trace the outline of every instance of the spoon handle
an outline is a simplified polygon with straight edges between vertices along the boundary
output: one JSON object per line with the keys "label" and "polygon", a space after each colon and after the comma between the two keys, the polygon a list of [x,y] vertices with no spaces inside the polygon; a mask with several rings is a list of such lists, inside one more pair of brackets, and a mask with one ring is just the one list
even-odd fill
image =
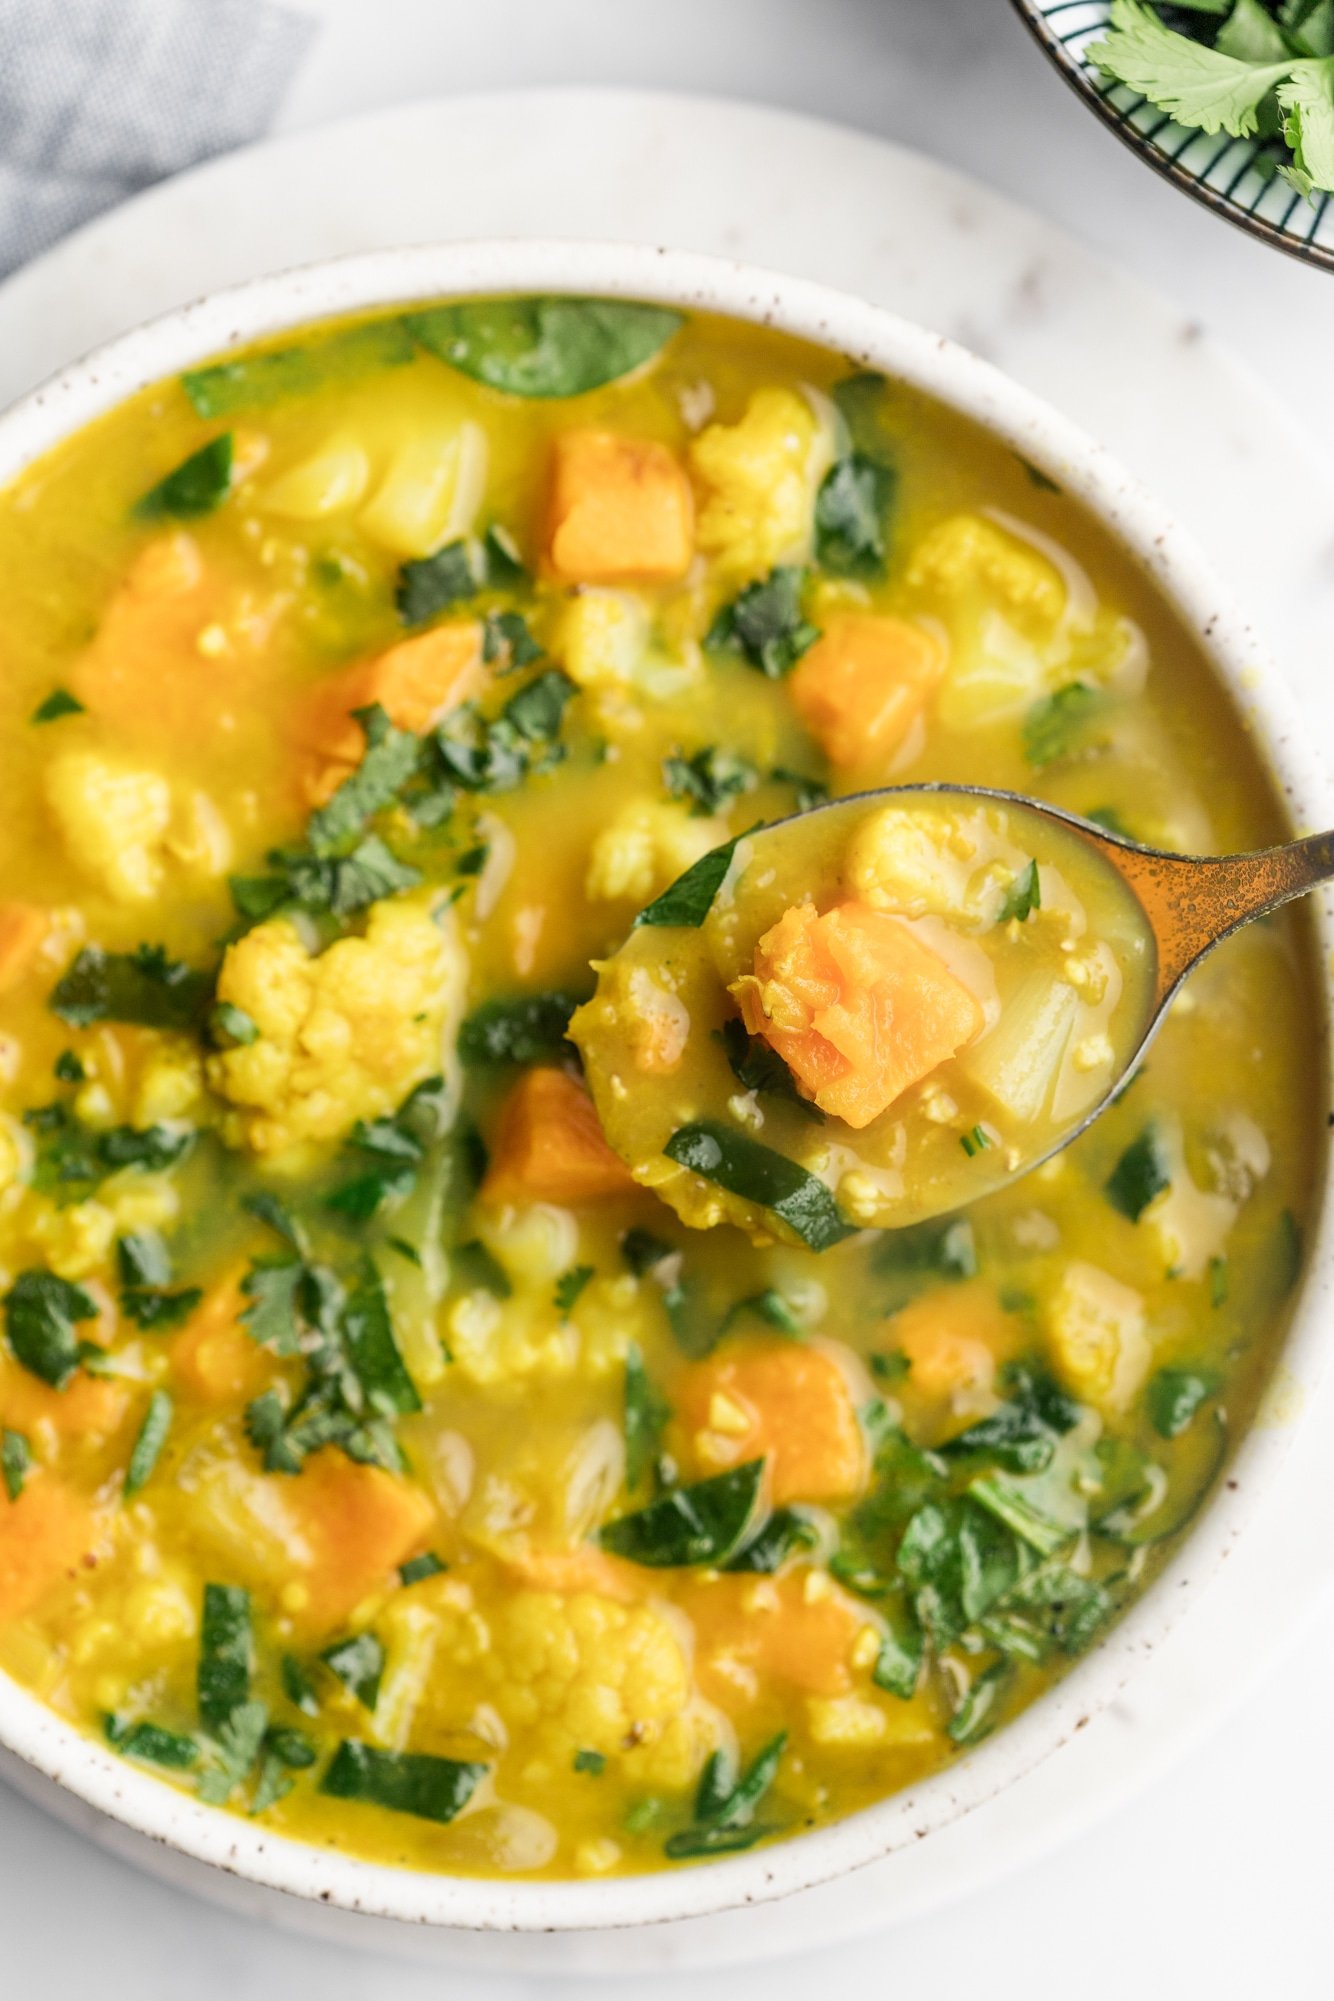
{"label": "spoon handle", "polygon": [[1108,845],[1104,850],[1139,898],[1152,924],[1158,953],[1156,1005],[1161,1003],[1184,975],[1215,944],[1246,923],[1334,878],[1334,831],[1325,831],[1286,845],[1249,854],[1219,857],[1181,857]]}

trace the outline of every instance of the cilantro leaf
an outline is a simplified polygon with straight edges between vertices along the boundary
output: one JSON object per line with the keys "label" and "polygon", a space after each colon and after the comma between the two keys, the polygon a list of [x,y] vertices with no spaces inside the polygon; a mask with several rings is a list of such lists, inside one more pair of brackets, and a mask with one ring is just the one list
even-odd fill
{"label": "cilantro leaf", "polygon": [[793,670],[800,658],[820,636],[819,629],[805,620],[800,607],[807,573],[798,566],[778,566],[764,579],[747,586],[732,603],[718,613],[705,639],[706,649],[736,653],[771,679],[781,679]]}
{"label": "cilantro leaf", "polygon": [[484,586],[484,572],[474,547],[461,537],[424,558],[407,560],[401,567],[395,593],[395,602],[402,624],[411,627],[422,625],[454,603],[473,597]]}
{"label": "cilantro leaf", "polygon": [[365,734],[365,748],[357,769],[345,779],[325,805],[313,812],[307,825],[307,843],[318,857],[339,853],[348,841],[362,830],[368,820],[392,803],[416,769],[420,750],[419,739],[411,732],[394,728],[383,708],[376,705],[354,712]]}
{"label": "cilantro leaf", "polygon": [[701,817],[716,814],[734,798],[753,789],[758,782],[759,775],[752,763],[739,754],[716,746],[706,746],[687,759],[678,754],[670,756],[662,763],[664,782],[671,797],[689,801],[692,816]]}
{"label": "cilantro leaf", "polygon": [[63,1389],[78,1367],[84,1349],[76,1330],[82,1322],[97,1320],[99,1310],[96,1302],[86,1290],[46,1270],[30,1269],[20,1273],[2,1302],[6,1332],[12,1352],[23,1367],[56,1389]]}
{"label": "cilantro leaf", "polygon": [[596,1274],[592,1265],[582,1265],[571,1268],[562,1274],[555,1285],[554,1302],[556,1311],[566,1319],[581,1295]]}
{"label": "cilantro leaf", "polygon": [[1222,130],[1239,139],[1255,134],[1264,98],[1294,69],[1292,58],[1266,63],[1253,63],[1209,47],[1167,27],[1143,0],[1113,0],[1107,38],[1089,48],[1088,55],[1104,76],[1123,83],[1184,124],[1213,136]]}
{"label": "cilantro leaf", "polygon": [[132,954],[109,953],[97,946],[84,947],[53,991],[49,1002],[54,1012],[70,1025],[81,1028],[106,1020],[156,1028],[189,1031],[196,1029],[211,1001],[215,978],[170,958],[162,946],[141,944]]}
{"label": "cilantro leaf", "polygon": [[895,496],[897,481],[894,469],[880,459],[855,450],[835,462],[820,484],[815,507],[815,549],[820,567],[835,575],[871,581],[883,575],[887,548],[886,521]]}
{"label": "cilantro leaf", "polygon": [[1334,190],[1334,56],[1323,60],[1299,63],[1278,90],[1278,101],[1284,114],[1284,136],[1293,153],[1293,165],[1283,170],[1292,184],[1308,197],[1318,190]]}

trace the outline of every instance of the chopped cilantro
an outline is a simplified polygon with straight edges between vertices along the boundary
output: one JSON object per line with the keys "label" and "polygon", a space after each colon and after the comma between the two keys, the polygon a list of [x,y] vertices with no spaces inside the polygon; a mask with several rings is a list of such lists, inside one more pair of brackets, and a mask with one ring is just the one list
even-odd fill
{"label": "chopped cilantro", "polygon": [[71,715],[85,713],[85,705],[64,687],[57,687],[36,708],[29,719],[32,724],[43,725]]}
{"label": "chopped cilantro", "polygon": [[1099,691],[1085,683],[1074,680],[1039,700],[1028,711],[1023,721],[1022,742],[1024,755],[1031,768],[1040,769],[1070,757],[1081,747],[1085,729],[1102,702]]}
{"label": "chopped cilantro", "polygon": [[193,518],[212,512],[226,499],[231,487],[233,467],[233,437],[225,432],[197,450],[139,498],[132,511],[135,518],[143,521]]}
{"label": "chopped cilantro", "polygon": [[3,1301],[5,1327],[11,1351],[23,1367],[56,1389],[63,1389],[78,1367],[83,1356],[83,1345],[76,1330],[81,1323],[98,1319],[98,1304],[85,1289],[46,1270],[30,1269],[19,1274]]}
{"label": "chopped cilantro", "polygon": [[169,958],[164,947],[144,944],[130,954],[108,953],[98,946],[84,947],[51,994],[51,1008],[63,1020],[79,1029],[104,1020],[170,1030],[193,1031],[205,1015],[212,998],[214,977]]}
{"label": "chopped cilantro", "polygon": [[663,763],[664,783],[672,798],[689,801],[692,815],[699,817],[713,815],[723,810],[731,800],[753,789],[760,777],[752,763],[737,753],[714,746],[705,746],[688,759],[678,755],[669,756]]}
{"label": "chopped cilantro", "polygon": [[709,650],[736,653],[772,680],[785,677],[820,636],[819,630],[805,619],[800,608],[807,573],[797,566],[779,566],[765,579],[747,586],[732,603],[718,613],[704,641]]}
{"label": "chopped cilantro", "polygon": [[580,1774],[597,1777],[602,1775],[606,1768],[607,1760],[606,1755],[595,1750],[581,1748],[575,1752],[573,1760],[573,1770]]}
{"label": "chopped cilantro", "polygon": [[0,1430],[0,1476],[10,1503],[19,1499],[32,1463],[31,1449],[25,1436],[17,1431],[6,1428]]}
{"label": "chopped cilantro", "polygon": [[567,1270],[557,1281],[554,1292],[554,1303],[556,1310],[563,1318],[567,1317],[595,1274],[594,1266],[581,1265]]}
{"label": "chopped cilantro", "polygon": [[892,465],[855,449],[836,461],[822,480],[815,506],[815,546],[818,564],[831,574],[872,581],[884,574],[887,547],[886,522],[896,494],[897,476]]}
{"label": "chopped cilantro", "polygon": [[350,1693],[367,1709],[373,1711],[377,1702],[386,1659],[384,1646],[374,1633],[367,1631],[335,1644],[322,1652],[321,1659]]}
{"label": "chopped cilantro", "polygon": [[1030,860],[1027,865],[1016,877],[1010,886],[999,914],[998,922],[1004,923],[1013,920],[1023,922],[1041,906],[1040,876],[1036,860]]}

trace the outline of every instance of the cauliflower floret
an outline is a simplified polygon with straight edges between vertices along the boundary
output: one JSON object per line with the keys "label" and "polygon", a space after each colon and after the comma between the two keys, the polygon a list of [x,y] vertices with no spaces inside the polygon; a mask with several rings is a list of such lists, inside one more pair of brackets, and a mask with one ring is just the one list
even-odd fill
{"label": "cauliflower floret", "polygon": [[725,823],[713,818],[692,818],[684,805],[653,802],[626,808],[596,836],[591,849],[585,887],[589,900],[647,903],[706,853],[729,838]]}
{"label": "cauliflower floret", "polygon": [[1047,1332],[1057,1370],[1074,1394],[1111,1414],[1123,1412],[1144,1382],[1152,1360],[1142,1296],[1092,1264],[1078,1261],[1068,1264],[1049,1310]]}
{"label": "cauliflower floret", "polygon": [[495,1620],[493,1652],[486,1663],[497,1709],[512,1730],[534,1729],[541,1749],[556,1770],[568,1769],[576,1750],[587,1749],[621,1760],[624,1771],[643,1783],[680,1789],[695,1777],[717,1736],[716,1720],[695,1698],[685,1649],[664,1613],[644,1605],[624,1605],[596,1595],[523,1591],[507,1602]]}
{"label": "cauliflower floret", "polygon": [[589,1378],[605,1377],[623,1361],[630,1340],[644,1334],[629,1323],[635,1300],[622,1279],[607,1279],[590,1285],[570,1314],[562,1315],[553,1307],[549,1290],[537,1295],[533,1290],[502,1304],[485,1290],[467,1292],[449,1310],[447,1335],[453,1375],[480,1386],[520,1385],[531,1377],[566,1378],[577,1371]]}
{"label": "cauliflower floret", "polygon": [[809,548],[816,491],[834,455],[829,429],[819,423],[810,402],[791,390],[768,387],[755,392],[737,425],[709,425],[690,446],[690,465],[705,489],[697,522],[697,548],[716,559],[716,567],[735,580],[763,574],[780,562],[801,559]]}
{"label": "cauliflower floret", "polygon": [[90,750],[74,750],[57,757],[46,770],[45,785],[47,801],[72,862],[117,902],[145,902],[160,892],[169,864],[176,862],[193,874],[214,878],[226,871],[232,844],[224,821],[205,794],[193,790],[178,804],[168,780],[156,771],[130,768]]}
{"label": "cauliflower floret", "polygon": [[294,924],[283,918],[264,923],[228,948],[219,979],[218,998],[244,1010],[260,1030],[256,1041],[210,1058],[207,1074],[214,1089],[242,1110],[227,1135],[261,1153],[275,1153],[304,1140],[329,1141],[345,1133],[357,1119],[371,1119],[393,1110],[416,1084],[441,1067],[444,1047],[452,1045],[463,1005],[467,965],[452,909],[437,910],[430,894],[384,900],[372,906],[365,937],[344,937],[319,956],[311,956]]}
{"label": "cauliflower floret", "polygon": [[46,797],[73,863],[117,901],[134,902],[150,900],[162,886],[166,862],[164,844],[173,813],[170,783],[157,772],[120,767],[89,751],[71,751],[55,759],[46,772]]}
{"label": "cauliflower floret", "polygon": [[203,1089],[203,1068],[198,1052],[183,1038],[163,1036],[145,1058],[138,1077],[133,1100],[131,1122],[141,1129],[163,1121],[181,1118],[195,1106]]}
{"label": "cauliflower floret", "polygon": [[980,516],[967,513],[951,516],[933,528],[911,554],[906,579],[910,588],[950,599],[977,589],[1023,620],[1048,626],[1056,624],[1066,607],[1066,586],[1055,566],[1034,548]]}
{"label": "cauliflower floret", "polygon": [[117,1234],[117,1220],[111,1209],[98,1201],[90,1200],[61,1208],[45,1198],[33,1198],[31,1209],[25,1212],[25,1233],[28,1244],[59,1277],[73,1281],[83,1279],[106,1266]]}

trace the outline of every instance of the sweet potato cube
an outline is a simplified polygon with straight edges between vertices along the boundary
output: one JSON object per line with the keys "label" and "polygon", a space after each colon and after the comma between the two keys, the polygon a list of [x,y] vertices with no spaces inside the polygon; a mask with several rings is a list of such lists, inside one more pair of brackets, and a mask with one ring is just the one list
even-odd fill
{"label": "sweet potato cube", "polygon": [[17,1500],[10,1501],[0,1495],[0,1619],[19,1619],[36,1606],[62,1579],[74,1575],[94,1549],[96,1538],[94,1517],[87,1503],[73,1489],[49,1473],[39,1471],[29,1475]]}
{"label": "sweet potato cube", "polygon": [[557,1068],[539,1067],[527,1071],[514,1086],[501,1111],[482,1197],[491,1204],[545,1201],[568,1205],[626,1193],[636,1186],[627,1166],[607,1143],[591,1099],[581,1083]]}
{"label": "sweet potato cube", "polygon": [[61,1441],[101,1442],[117,1431],[129,1412],[130,1392],[123,1383],[79,1371],[59,1390],[18,1366],[0,1358],[0,1423],[23,1434],[48,1425]]}
{"label": "sweet potato cube", "polygon": [[309,1596],[298,1616],[313,1628],[326,1628],[346,1619],[361,1601],[388,1582],[396,1568],[425,1545],[437,1515],[428,1494],[410,1481],[373,1466],[356,1463],[331,1447],[314,1454],[300,1475],[283,1481],[283,1499],[290,1505],[308,1560],[294,1567]]}
{"label": "sweet potato cube", "polygon": [[749,1032],[764,1037],[788,1064],[803,1092],[825,1111],[860,1130],[973,1038],[983,1025],[983,1009],[969,988],[901,920],[856,901],[841,904],[820,916],[811,902],[792,907],[758,942],[752,973],[731,987]]}
{"label": "sweet potato cube", "polygon": [[800,660],[787,685],[800,720],[836,766],[849,767],[884,761],[898,749],[944,673],[945,656],[939,641],[925,629],[897,618],[847,613],[832,619],[822,636]]}
{"label": "sweet potato cube", "polygon": [[853,1683],[853,1653],[870,1621],[864,1609],[821,1574],[800,1567],[780,1577],[759,1579],[724,1575],[698,1588],[685,1602],[696,1633],[696,1675],[705,1696],[730,1709],[749,1679],[755,1692],[778,1681],[813,1695],[832,1696],[848,1692]]}
{"label": "sweet potato cube", "polygon": [[972,1415],[979,1400],[990,1396],[998,1362],[1013,1354],[1019,1341],[1015,1321],[1003,1310],[994,1287],[983,1280],[942,1286],[909,1303],[890,1321],[889,1338],[908,1360],[908,1374],[895,1391],[914,1408],[922,1406],[937,1416],[942,1406]]}
{"label": "sweet potato cube", "polygon": [[263,1352],[250,1337],[240,1319],[248,1301],[241,1292],[239,1274],[212,1290],[171,1343],[170,1358],[172,1374],[181,1391],[207,1405],[222,1405],[251,1399],[259,1393],[268,1379],[271,1366]]}
{"label": "sweet potato cube", "polygon": [[718,1472],[763,1455],[768,1459],[769,1493],[775,1506],[794,1501],[835,1502],[851,1499],[863,1492],[869,1472],[868,1455],[848,1380],[835,1358],[823,1349],[793,1343],[767,1343],[710,1358],[685,1371],[674,1399],[685,1451],[702,1474]]}
{"label": "sweet potato cube", "polygon": [[326,795],[362,759],[365,735],[353,712],[378,703],[396,727],[421,734],[480,690],[486,676],[482,658],[482,628],[475,620],[449,621],[398,643],[369,661],[358,662],[318,685],[302,706],[296,721],[297,740],[319,758]]}
{"label": "sweet potato cube", "polygon": [[50,930],[50,915],[39,906],[19,901],[0,903],[0,995],[10,992],[21,983],[32,967]]}
{"label": "sweet potato cube", "polygon": [[693,554],[693,500],[686,474],[669,448],[655,441],[587,428],[562,432],[554,442],[547,539],[550,571],[563,581],[593,583],[668,580],[683,576]]}

